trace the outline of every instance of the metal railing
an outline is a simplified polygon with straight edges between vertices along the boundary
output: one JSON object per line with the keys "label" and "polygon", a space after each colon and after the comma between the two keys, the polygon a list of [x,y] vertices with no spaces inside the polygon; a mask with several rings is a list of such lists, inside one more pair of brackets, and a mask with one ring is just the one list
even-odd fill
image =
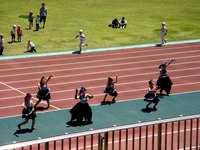
{"label": "metal railing", "polygon": [[79,149],[88,150],[162,150],[182,150],[191,149],[200,150],[200,136],[199,132],[200,128],[200,114],[198,115],[188,116],[184,116],[176,118],[164,119],[159,119],[155,121],[133,124],[121,126],[114,126],[110,128],[101,129],[97,130],[91,130],[79,133],[69,134],[53,137],[24,142],[20,143],[16,143],[8,145],[0,146],[0,150],[16,150],[20,149],[22,150],[26,149],[35,150],[35,149],[42,150],[81,150]]}

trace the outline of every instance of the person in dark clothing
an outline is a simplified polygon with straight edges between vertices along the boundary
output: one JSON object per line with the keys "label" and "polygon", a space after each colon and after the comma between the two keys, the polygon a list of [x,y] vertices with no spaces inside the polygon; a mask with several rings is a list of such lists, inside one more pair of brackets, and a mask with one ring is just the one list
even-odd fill
{"label": "person in dark clothing", "polygon": [[106,103],[105,102],[107,95],[109,95],[113,97],[112,102],[115,102],[117,100],[115,99],[118,95],[118,92],[116,91],[115,86],[114,84],[117,83],[118,79],[118,76],[116,76],[116,80],[114,82],[113,79],[114,78],[108,77],[108,81],[106,85],[106,87],[104,91],[104,93],[106,93],[102,102],[102,103]]}
{"label": "person in dark clothing", "polygon": [[149,103],[146,105],[147,110],[149,108],[149,104],[150,106],[153,102],[154,103],[153,110],[157,110],[156,107],[157,103],[158,105],[159,100],[158,95],[157,97],[156,92],[159,88],[160,87],[155,87],[154,84],[153,80],[150,80],[149,83],[148,93],[144,96],[144,101],[145,101]]}
{"label": "person in dark clothing", "polygon": [[73,122],[75,120],[79,123],[77,124],[82,124],[83,118],[85,119],[85,123],[90,124],[92,123],[92,110],[88,103],[89,98],[90,99],[94,97],[91,95],[86,93],[86,89],[83,87],[82,86],[80,90],[79,93],[77,88],[75,91],[75,99],[80,99],[80,100],[70,111],[71,115],[71,119],[70,122]]}
{"label": "person in dark clothing", "polygon": [[165,60],[159,67],[159,71],[160,69],[159,73],[160,73],[159,77],[157,81],[157,86],[161,87],[160,92],[161,95],[163,91],[163,90],[167,93],[168,97],[171,91],[171,88],[173,84],[173,83],[167,73],[167,70],[166,70],[170,63],[176,59],[173,58],[168,64]]}
{"label": "person in dark clothing", "polygon": [[112,23],[107,26],[114,28],[112,29],[116,29],[119,28],[119,22],[117,18],[115,18],[112,22]]}
{"label": "person in dark clothing", "polygon": [[46,100],[47,101],[47,105],[46,109],[48,109],[50,106],[50,98],[51,100],[50,90],[47,85],[47,84],[49,81],[53,76],[54,75],[50,75],[47,79],[43,76],[41,78],[39,83],[38,84],[38,92],[36,96],[38,99],[38,100],[35,105],[34,107],[37,108],[37,106],[42,100]]}
{"label": "person in dark clothing", "polygon": [[0,34],[0,56],[3,55],[4,47],[4,35],[2,34]]}
{"label": "person in dark clothing", "polygon": [[32,123],[31,130],[35,130],[34,126],[35,124],[35,118],[37,117],[33,106],[33,101],[32,103],[31,97],[32,97],[30,93],[27,93],[24,99],[24,101],[22,105],[23,110],[22,111],[22,118],[26,118],[24,119],[26,120],[17,125],[20,131],[21,129],[21,125],[27,124],[30,118],[32,121]]}

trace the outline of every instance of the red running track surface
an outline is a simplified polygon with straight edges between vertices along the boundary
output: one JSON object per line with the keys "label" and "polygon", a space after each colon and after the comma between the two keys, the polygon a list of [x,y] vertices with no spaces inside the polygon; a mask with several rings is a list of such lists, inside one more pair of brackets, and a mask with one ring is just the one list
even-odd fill
{"label": "red running track surface", "polygon": [[[37,100],[35,96],[37,92],[37,85],[41,77],[43,76],[47,77],[52,74],[53,76],[48,85],[51,90],[51,108],[47,111],[56,110],[73,107],[77,102],[74,98],[75,89],[83,86],[87,88],[87,92],[95,96],[89,103],[92,104],[99,104],[102,100],[104,96],[103,90],[104,90],[108,76],[115,78],[118,74],[118,81],[115,85],[119,95],[117,101],[131,100],[143,97],[147,90],[148,86],[148,81],[151,79],[157,80],[159,73],[158,66],[164,61],[169,61],[173,58],[177,59],[168,67],[168,73],[174,84],[172,88],[172,94],[179,93],[196,91],[200,91],[200,83],[199,79],[200,71],[200,43],[192,43],[190,44],[183,44],[171,45],[160,47],[139,48],[110,51],[95,52],[78,54],[58,55],[54,56],[38,57],[3,60],[0,60],[0,117],[5,117],[19,115],[21,114],[21,109],[20,105],[22,104],[25,93],[30,92],[33,96],[34,104]],[[38,106],[46,106],[45,100]],[[108,100],[111,99],[108,95]]]}

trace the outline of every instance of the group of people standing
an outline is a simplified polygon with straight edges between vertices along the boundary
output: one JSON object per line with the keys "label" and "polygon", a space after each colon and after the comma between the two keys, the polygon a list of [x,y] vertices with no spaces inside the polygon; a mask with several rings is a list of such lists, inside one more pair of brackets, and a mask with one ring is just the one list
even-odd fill
{"label": "group of people standing", "polygon": [[[23,30],[21,25],[18,25],[14,24],[11,29],[10,32],[11,38],[11,42],[8,43],[22,42]],[[40,24],[43,23],[42,28],[46,27],[45,26],[47,15],[47,8],[45,7],[45,3],[42,3],[42,5],[40,9],[40,14],[38,14],[35,20],[36,24],[36,28],[35,31],[38,31],[40,27]],[[34,19],[35,17],[32,11],[32,9],[29,13],[28,18],[29,26],[28,24],[28,29],[31,29],[33,26]],[[29,39],[27,42],[27,50],[24,52],[36,52],[35,45],[36,44],[33,44]],[[0,34],[0,56],[3,55],[4,47],[4,35],[2,34]]]}
{"label": "group of people standing", "polygon": [[[47,8],[45,7],[45,3],[42,3],[42,5],[40,9],[40,14],[38,14],[35,20],[36,24],[36,31],[38,31],[40,27],[40,23],[43,22],[43,24],[42,28],[46,27],[45,26],[47,15]],[[32,9],[29,13],[28,18],[29,24],[29,28],[30,30],[33,26],[34,19],[35,17],[32,11]]]}

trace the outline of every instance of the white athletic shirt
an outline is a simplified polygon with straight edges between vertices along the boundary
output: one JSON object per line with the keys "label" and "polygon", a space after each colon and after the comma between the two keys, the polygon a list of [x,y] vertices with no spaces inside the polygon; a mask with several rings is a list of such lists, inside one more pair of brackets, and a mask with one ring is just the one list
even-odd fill
{"label": "white athletic shirt", "polygon": [[34,43],[30,42],[30,47],[32,47],[30,48],[35,47]]}
{"label": "white athletic shirt", "polygon": [[80,37],[80,41],[85,41],[85,35],[82,33],[81,33],[76,36]]}
{"label": "white athletic shirt", "polygon": [[161,32],[165,34],[166,34],[167,29],[166,26],[162,26],[161,28]]}

